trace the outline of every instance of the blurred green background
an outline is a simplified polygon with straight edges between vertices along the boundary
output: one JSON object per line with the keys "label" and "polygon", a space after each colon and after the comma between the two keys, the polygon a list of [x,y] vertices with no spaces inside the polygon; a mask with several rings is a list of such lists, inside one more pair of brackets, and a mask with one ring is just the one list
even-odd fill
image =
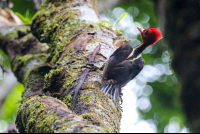
{"label": "blurred green background", "polygon": [[[181,107],[179,96],[180,92],[180,84],[173,71],[171,67],[171,57],[172,55],[165,41],[165,38],[164,38],[154,45],[147,48],[142,56],[145,61],[145,66],[141,74],[136,77],[128,86],[129,86],[127,90],[133,92],[133,97],[135,98],[135,102],[126,103],[130,107],[135,107],[136,115],[131,117],[135,118],[137,115],[137,119],[128,119],[133,120],[132,124],[127,125],[130,126],[138,126],[137,124],[142,121],[147,123],[151,130],[150,132],[188,132],[188,130],[185,126],[185,122]],[[124,37],[127,39],[132,39],[129,45],[135,46],[142,42],[140,35],[135,26],[137,25],[146,28],[150,27],[159,28],[159,23],[154,7],[154,3],[150,0],[125,0],[117,5],[105,10],[100,16],[102,20],[107,20],[115,25],[118,20],[123,13],[127,12],[129,14],[119,22],[116,27],[124,30]],[[21,94],[24,89],[23,85],[18,83],[6,98],[3,104],[0,108],[0,132],[2,132],[6,127],[8,123],[14,122],[16,116],[17,110],[20,104]],[[31,23],[31,19],[35,13],[33,0],[11,0],[14,5],[12,9],[23,21],[25,23]],[[145,127],[138,127],[138,130],[121,128],[121,132],[146,132]],[[3,57],[2,63],[6,68],[10,67],[9,63],[8,58],[1,50],[0,53]],[[123,106],[122,121],[122,127],[126,125],[126,120],[123,120],[123,113],[127,113],[126,110],[129,110],[125,104],[124,100]],[[126,88],[124,91],[124,97],[126,94]],[[3,81],[1,79],[0,83]]]}

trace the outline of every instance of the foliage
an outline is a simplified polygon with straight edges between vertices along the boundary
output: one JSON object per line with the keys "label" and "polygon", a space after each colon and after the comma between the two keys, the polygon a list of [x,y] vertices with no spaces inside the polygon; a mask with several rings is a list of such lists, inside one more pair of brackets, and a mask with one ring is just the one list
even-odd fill
{"label": "foliage", "polygon": [[27,11],[28,9],[30,18],[32,18],[35,13],[36,12],[34,8],[34,4],[33,0],[12,0],[13,5],[14,5],[12,9],[14,12],[18,12],[19,13],[25,17],[26,15],[25,14]]}
{"label": "foliage", "polygon": [[3,65],[5,68],[9,68],[10,66],[10,64],[8,56],[1,50],[0,51],[0,55],[1,59],[0,59],[3,64]]}
{"label": "foliage", "polygon": [[126,11],[125,13],[121,15],[120,19],[117,21],[116,25],[125,17],[126,17],[128,13]]}
{"label": "foliage", "polygon": [[25,16],[24,16],[21,14],[17,12],[14,13],[19,17],[20,17],[20,19],[25,23],[27,23],[31,24],[32,23],[32,19],[29,14],[29,10],[27,10]]}
{"label": "foliage", "polygon": [[17,110],[20,104],[21,96],[21,94],[24,90],[24,88],[22,84],[18,83],[14,88],[11,93],[7,96],[1,110],[0,111],[0,119],[2,119],[8,121],[8,123],[13,123],[11,122],[15,121],[16,113],[17,115]]}

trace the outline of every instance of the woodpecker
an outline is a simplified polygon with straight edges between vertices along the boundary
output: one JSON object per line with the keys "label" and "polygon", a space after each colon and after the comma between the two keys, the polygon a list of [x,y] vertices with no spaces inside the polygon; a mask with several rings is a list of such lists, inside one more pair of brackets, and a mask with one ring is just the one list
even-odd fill
{"label": "woodpecker", "polygon": [[124,86],[131,80],[138,75],[143,68],[144,66],[144,60],[141,56],[143,51],[149,46],[153,45],[161,39],[162,35],[161,31],[155,28],[151,28],[143,29],[142,28],[137,26],[137,28],[140,32],[143,42],[139,45],[135,47],[134,48],[127,44],[123,45],[116,50],[114,52],[109,58],[105,65],[103,72],[103,76],[101,82],[101,89],[102,91],[106,96],[109,92],[111,100],[112,98],[115,102],[115,100],[120,99],[119,98],[121,94],[121,88]]}

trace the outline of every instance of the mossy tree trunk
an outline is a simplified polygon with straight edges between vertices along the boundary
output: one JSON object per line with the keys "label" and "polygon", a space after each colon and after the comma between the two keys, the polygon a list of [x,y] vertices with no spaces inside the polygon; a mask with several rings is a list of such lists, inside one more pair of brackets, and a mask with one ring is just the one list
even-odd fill
{"label": "mossy tree trunk", "polygon": [[200,25],[200,13],[199,15],[200,7],[200,1],[196,0],[176,0],[168,2],[164,0],[158,0],[160,1],[155,1],[157,6],[158,12],[163,29],[162,31],[165,31],[165,37],[168,42],[169,46],[173,52],[173,57],[172,66],[179,79],[181,83],[181,96],[180,96],[184,113],[186,117],[186,122],[191,131],[196,133],[200,132],[200,106],[199,108],[200,102],[200,45],[200,31],[199,33]]}
{"label": "mossy tree trunk", "polygon": [[[24,83],[25,90],[22,96],[22,102],[17,114],[16,125],[20,132],[120,132],[121,109],[118,102],[114,103],[108,96],[103,95],[100,89],[100,83],[105,62],[117,47],[127,42],[121,40],[122,33],[111,27],[105,26],[99,22],[99,17],[96,8],[97,3],[96,0],[46,0],[34,17],[31,29],[27,26],[4,27],[0,29],[0,40],[1,48],[9,57],[12,69],[19,82]],[[79,91],[75,100],[71,100],[75,95],[75,91]],[[74,103],[72,108],[73,101]]]}

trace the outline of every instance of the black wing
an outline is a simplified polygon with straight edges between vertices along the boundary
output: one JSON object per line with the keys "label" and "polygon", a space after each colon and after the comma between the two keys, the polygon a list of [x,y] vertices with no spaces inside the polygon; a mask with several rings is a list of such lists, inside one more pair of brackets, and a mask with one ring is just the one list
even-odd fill
{"label": "black wing", "polygon": [[108,79],[112,79],[116,80],[119,85],[123,86],[131,80],[136,76],[138,75],[141,70],[142,70],[144,65],[144,61],[141,57],[133,61],[127,60],[124,61],[118,64],[113,68],[109,74]]}
{"label": "black wing", "polygon": [[127,59],[127,58],[133,50],[133,48],[129,45],[124,45],[120,47],[110,56],[109,60],[106,63],[104,68],[103,75],[101,82],[101,89],[102,91],[106,96],[109,92],[110,94],[110,96],[114,101],[117,100],[117,99],[121,93],[121,88],[119,84],[115,80],[110,77],[112,75],[113,69],[117,68],[115,69],[122,67],[119,65],[120,66],[116,66],[122,62]]}
{"label": "black wing", "polygon": [[127,59],[128,55],[129,56],[133,49],[130,45],[123,45],[117,49],[110,57],[108,61],[106,62],[103,73],[103,77],[102,79],[103,81],[108,79],[108,75],[111,70],[118,64],[126,59]]}
{"label": "black wing", "polygon": [[112,57],[110,57],[108,61],[106,63],[104,68],[103,73],[102,81],[104,81],[108,79],[108,74],[110,70],[116,66],[117,62],[115,58],[114,57],[113,55]]}

